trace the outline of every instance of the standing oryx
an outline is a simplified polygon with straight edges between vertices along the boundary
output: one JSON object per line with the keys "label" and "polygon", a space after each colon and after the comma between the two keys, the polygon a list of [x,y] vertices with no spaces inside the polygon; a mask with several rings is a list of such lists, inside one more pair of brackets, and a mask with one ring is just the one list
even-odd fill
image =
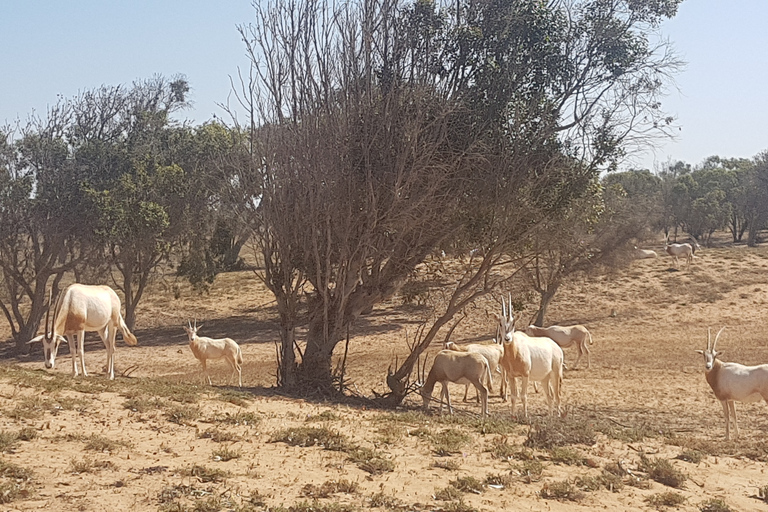
{"label": "standing oryx", "polygon": [[133,346],[137,344],[135,336],[130,332],[121,315],[121,301],[113,289],[103,285],[87,285],[75,283],[69,286],[58,298],[54,308],[52,326],[48,331],[48,320],[51,307],[50,300],[48,309],[44,334],[33,338],[29,343],[42,341],[46,368],[53,368],[62,336],[66,336],[72,358],[73,376],[79,375],[77,361],[79,357],[83,375],[87,376],[84,355],[84,337],[86,331],[97,331],[107,349],[107,372],[110,380],[114,379],[114,355],[117,330],[121,330],[126,344]]}

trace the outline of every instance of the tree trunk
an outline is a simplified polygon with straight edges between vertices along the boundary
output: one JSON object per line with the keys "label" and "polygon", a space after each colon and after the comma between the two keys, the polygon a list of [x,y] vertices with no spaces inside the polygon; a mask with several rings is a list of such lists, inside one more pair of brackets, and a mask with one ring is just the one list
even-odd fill
{"label": "tree trunk", "polygon": [[549,289],[541,293],[540,305],[534,324],[538,326],[544,327],[544,323],[545,317],[547,310],[559,287],[559,283],[555,285],[551,285]]}
{"label": "tree trunk", "polygon": [[332,385],[332,355],[336,344],[342,340],[334,326],[328,326],[328,337],[324,337],[324,328],[322,317],[311,320],[307,336],[307,341],[303,359],[298,368],[297,377],[304,384],[322,389],[330,389]]}
{"label": "tree trunk", "polygon": [[281,327],[281,340],[280,363],[280,368],[279,372],[278,385],[287,389],[292,389],[296,386],[297,380],[296,355],[294,351],[295,339],[295,328]]}

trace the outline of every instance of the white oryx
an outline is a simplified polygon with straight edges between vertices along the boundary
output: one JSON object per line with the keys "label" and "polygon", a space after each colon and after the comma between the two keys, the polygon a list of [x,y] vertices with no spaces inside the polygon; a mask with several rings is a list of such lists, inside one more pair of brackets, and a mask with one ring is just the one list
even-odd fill
{"label": "white oryx", "polygon": [[591,333],[583,325],[563,326],[554,325],[546,328],[529,325],[525,331],[527,335],[535,337],[548,337],[557,343],[561,348],[566,349],[576,344],[578,351],[578,358],[573,366],[574,370],[578,365],[583,354],[586,353],[587,357],[587,368],[590,368],[591,364],[590,352],[587,344],[593,344]]}
{"label": "white oryx", "polygon": [[203,379],[207,378],[209,385],[213,385],[207,371],[207,360],[225,358],[233,370],[232,377],[237,372],[239,380],[239,387],[242,387],[242,369],[243,359],[241,350],[238,344],[233,340],[229,338],[214,339],[207,337],[201,337],[197,336],[197,332],[202,326],[197,326],[196,321],[194,327],[188,320],[188,326],[183,327],[188,335],[190,348],[196,358],[201,362],[203,370]]}
{"label": "white oryx", "polygon": [[[506,401],[506,377],[501,366],[501,359],[503,355],[503,346],[494,340],[494,344],[478,344],[458,345],[450,340],[444,344],[444,350],[451,350],[459,352],[464,352],[477,353],[485,357],[489,364],[492,373],[497,372],[501,373],[500,395],[502,401]],[[492,381],[489,374],[487,386],[490,393],[493,393]],[[463,401],[466,402],[468,393],[469,383],[465,384],[465,392]],[[479,402],[479,393],[476,398]]]}
{"label": "white oryx", "polygon": [[665,238],[665,252],[674,258],[676,266],[679,266],[679,257],[684,257],[688,267],[692,261],[695,252],[694,245],[687,243],[675,243],[669,244],[668,235]]}
{"label": "white oryx", "polygon": [[730,440],[730,423],[733,422],[736,437],[740,436],[736,418],[735,401],[748,402],[754,402],[762,399],[768,402],[768,364],[753,366],[746,366],[732,362],[723,362],[716,358],[721,352],[717,352],[715,347],[719,337],[725,327],[719,330],[710,348],[711,336],[711,330],[708,328],[708,342],[706,351],[695,350],[704,356],[705,362],[705,377],[717,399],[721,401],[724,411],[726,426],[726,440]]}
{"label": "white oryx", "polygon": [[634,259],[642,259],[657,258],[658,254],[653,250],[644,249],[640,249],[636,246],[634,246],[634,250],[633,255]]}
{"label": "white oryx", "polygon": [[421,388],[420,393],[422,397],[424,410],[428,409],[430,400],[436,383],[440,382],[442,386],[440,411],[442,414],[443,402],[443,397],[448,406],[449,413],[453,414],[448,388],[448,382],[463,384],[468,382],[475,386],[481,398],[482,417],[488,416],[488,391],[483,382],[487,379],[492,382],[491,371],[488,361],[481,354],[466,352],[460,352],[449,350],[441,350],[436,356],[425,383]]}
{"label": "white oryx", "polygon": [[74,377],[79,374],[77,361],[79,357],[83,375],[87,376],[84,354],[84,342],[85,332],[97,331],[107,349],[107,372],[110,380],[114,379],[114,358],[116,334],[120,330],[126,343],[132,346],[137,344],[136,338],[128,329],[121,314],[121,301],[113,289],[103,285],[87,285],[75,283],[69,286],[57,299],[54,309],[51,330],[48,329],[48,321],[51,307],[50,301],[46,317],[45,333],[32,339],[29,343],[42,341],[44,353],[45,367],[49,369],[54,368],[56,355],[62,339],[66,335],[72,359]]}
{"label": "white oryx", "polygon": [[561,416],[560,397],[563,374],[563,352],[561,347],[551,339],[547,337],[531,337],[522,332],[515,330],[512,312],[511,299],[508,313],[502,298],[502,316],[498,317],[499,325],[504,345],[503,365],[509,380],[509,384],[512,389],[511,408],[514,414],[517,395],[516,377],[520,377],[522,381],[521,392],[521,398],[524,416],[528,416],[527,407],[527,389],[529,380],[537,381],[542,383],[546,392],[550,415],[553,415],[553,406],[557,409],[557,413]]}

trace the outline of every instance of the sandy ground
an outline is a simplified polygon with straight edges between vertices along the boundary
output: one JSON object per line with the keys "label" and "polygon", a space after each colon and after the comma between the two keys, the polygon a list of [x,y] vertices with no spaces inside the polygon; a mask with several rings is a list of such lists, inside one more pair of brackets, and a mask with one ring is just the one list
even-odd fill
{"label": "sandy ground", "polygon": [[[702,358],[693,350],[705,348],[707,327],[727,326],[719,343],[724,359],[752,365],[768,361],[768,248],[722,247],[702,250],[690,269],[673,270],[669,258],[637,261],[612,275],[568,284],[554,299],[547,323],[583,323],[593,334],[592,366],[566,371],[564,386],[567,422],[614,426],[621,433],[645,432],[646,437],[597,433],[594,445],[578,444],[568,447],[582,457],[579,464],[564,463],[551,450],[522,448],[531,427],[521,421],[512,422],[509,406],[494,395],[490,405],[496,428],[485,428],[474,418],[479,406],[461,402],[463,386],[450,387],[459,420],[414,414],[415,399],[401,412],[374,410],[360,402],[332,403],[285,398],[274,391],[276,314],[271,297],[251,272],[222,274],[208,294],[198,295],[182,284],[170,281],[157,282],[138,313],[137,348],[118,341],[116,370],[131,373],[109,384],[104,377],[105,352],[98,337],[89,335],[85,353],[90,377],[71,379],[71,357],[63,347],[54,371],[44,371],[39,348],[28,357],[4,359],[0,368],[0,441],[3,462],[31,470],[30,479],[1,471],[0,510],[262,510],[266,509],[333,510],[377,508],[395,510],[653,510],[648,500],[670,491],[683,497],[679,510],[697,510],[706,500],[721,499],[734,510],[768,510],[768,504],[757,499],[758,489],[768,484],[767,415],[764,403],[737,404],[741,438],[726,444],[722,409],[704,380]],[[385,392],[384,376],[395,355],[404,356],[424,311],[395,297],[355,324],[348,356],[347,377],[362,395]],[[204,324],[200,335],[233,337],[244,349],[243,392],[226,386],[230,373],[224,361],[210,363],[215,389],[200,384],[200,366],[191,354],[181,325],[190,317]],[[348,444],[373,450],[394,469],[373,475],[344,452],[274,441],[291,428],[318,428],[344,435]],[[494,326],[486,315],[499,309],[491,297],[480,302],[451,338],[460,343],[489,340]],[[679,489],[646,478],[640,455],[667,460],[688,478]],[[591,490],[585,482],[617,463],[639,476],[640,486]],[[503,478],[503,483],[447,501],[434,499],[437,492],[468,476],[482,481],[491,474]],[[455,454],[438,456],[435,439],[444,431],[468,436]],[[544,499],[542,490],[567,482],[584,490],[579,500]],[[355,492],[335,492],[316,501],[322,483],[351,481]],[[545,397],[531,391],[528,398],[534,421],[544,421]],[[525,477],[525,459],[533,457],[544,469],[536,478]],[[693,446],[704,454],[698,464],[674,458]],[[490,449],[497,443],[507,443],[514,454],[500,458]],[[568,349],[565,363],[575,362],[575,349]],[[208,482],[214,470],[227,473]],[[131,400],[143,400],[141,407],[131,407]],[[527,321],[535,308],[521,315]],[[22,488],[17,496],[7,490]]]}

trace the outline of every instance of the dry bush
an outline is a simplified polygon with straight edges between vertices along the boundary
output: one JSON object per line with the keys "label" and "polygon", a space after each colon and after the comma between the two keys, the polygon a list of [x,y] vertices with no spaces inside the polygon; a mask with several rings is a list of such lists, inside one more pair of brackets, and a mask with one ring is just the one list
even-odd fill
{"label": "dry bush", "polygon": [[508,487],[512,482],[512,478],[510,474],[487,474],[483,481],[483,485],[488,486],[495,486]]}
{"label": "dry bush", "polygon": [[212,452],[212,458],[217,461],[227,462],[231,460],[239,459],[242,454],[239,450],[233,450],[227,447],[224,447],[217,449]]}
{"label": "dry bush", "polygon": [[0,503],[4,504],[29,497],[33,492],[33,478],[34,474],[31,470],[24,468],[15,464],[0,460]]}
{"label": "dry bush", "polygon": [[596,440],[596,434],[594,428],[588,421],[581,419],[571,419],[549,418],[551,419],[538,422],[533,424],[524,443],[524,446],[537,449],[549,449],[576,444],[581,444],[590,446],[595,444]]}
{"label": "dry bush", "polygon": [[449,471],[457,471],[461,468],[461,464],[457,461],[452,459],[448,459],[446,460],[439,460],[432,463],[431,467],[448,470]]}
{"label": "dry bush", "polygon": [[676,458],[676,459],[697,464],[700,463],[704,456],[704,454],[699,451],[695,450],[683,450]]}
{"label": "dry bush", "polygon": [[525,483],[532,483],[541,480],[544,466],[539,460],[527,460],[513,466],[513,471],[517,472]]}
{"label": "dry bush", "polygon": [[210,439],[215,442],[219,443],[230,442],[238,442],[241,438],[237,434],[216,428],[211,429],[207,429],[203,432],[198,433],[198,438],[203,439]]}
{"label": "dry bush", "polygon": [[373,475],[377,475],[394,471],[394,462],[386,457],[384,453],[366,448],[357,448],[350,450],[349,455],[349,460],[357,465],[361,469]]}
{"label": "dry bush", "polygon": [[132,445],[127,441],[119,440],[115,441],[105,437],[94,434],[92,434],[88,439],[83,449],[99,452],[116,452],[123,448],[128,448]]}
{"label": "dry bush", "polygon": [[356,448],[345,436],[326,427],[294,427],[278,431],[272,435],[271,442],[283,442],[292,446],[308,447],[313,446],[322,446],[324,449],[334,451],[350,451]]}
{"label": "dry bush", "polygon": [[262,418],[256,413],[248,411],[239,411],[235,413],[231,413],[227,412],[222,415],[218,415],[211,419],[212,421],[218,423],[222,423],[231,425],[255,426],[259,424]]}
{"label": "dry bush", "polygon": [[167,408],[165,415],[168,421],[181,425],[188,426],[193,426],[195,421],[201,416],[200,408],[180,405],[175,405]]}
{"label": "dry bush", "polygon": [[118,468],[111,461],[105,460],[98,461],[85,456],[84,458],[79,460],[74,458],[70,460],[70,469],[74,474],[90,473],[104,469],[114,470]]}
{"label": "dry bush", "polygon": [[358,492],[359,485],[355,482],[344,479],[336,481],[336,480],[327,481],[319,486],[312,484],[306,484],[301,491],[301,495],[310,498],[327,498],[337,493],[342,493],[353,494]]}
{"label": "dry bush", "polygon": [[660,458],[650,459],[643,454],[641,454],[640,466],[642,470],[648,473],[649,478],[665,485],[676,488],[681,488],[686,480],[686,475],[676,468],[669,460]]}
{"label": "dry bush", "polygon": [[[311,503],[303,502],[290,506],[287,510],[287,512],[354,512],[355,508],[352,506],[347,504],[333,503],[321,503],[315,500]],[[279,512],[276,509],[275,512]]]}
{"label": "dry bush", "polygon": [[701,512],[735,512],[721,499],[709,499],[699,504],[698,507]]}
{"label": "dry bush", "polygon": [[484,484],[479,480],[471,476],[467,476],[463,477],[460,477],[455,480],[450,481],[449,484],[459,490],[463,492],[469,492],[473,493],[480,494],[484,491]]}
{"label": "dry bush", "polygon": [[189,476],[198,478],[202,483],[211,482],[215,483],[223,481],[231,476],[229,472],[221,469],[212,469],[201,465],[195,464],[178,472],[183,476]]}
{"label": "dry bush", "polygon": [[378,441],[384,444],[392,445],[401,440],[406,434],[405,428],[396,424],[390,424],[377,428],[376,432],[379,436]]}
{"label": "dry bush", "polygon": [[341,419],[334,412],[327,410],[320,413],[313,415],[308,415],[305,420],[307,422],[318,422],[333,421]]}
{"label": "dry bush", "polygon": [[450,485],[440,490],[436,490],[434,494],[434,499],[442,501],[450,501],[457,500],[462,498],[462,492],[454,486]]}
{"label": "dry bush", "polygon": [[434,453],[439,456],[446,456],[455,453],[461,452],[462,448],[472,441],[472,437],[464,432],[454,429],[448,429],[431,435],[430,439],[432,443],[432,448]]}
{"label": "dry bush", "polygon": [[580,452],[571,448],[565,447],[556,447],[549,450],[550,458],[551,462],[564,465],[577,466],[586,465],[586,457]]}
{"label": "dry bush", "polygon": [[572,501],[577,502],[584,499],[585,495],[582,491],[575,487],[573,483],[568,480],[551,482],[544,485],[539,494],[543,499],[555,499],[561,501]]}
{"label": "dry bush", "polygon": [[677,507],[683,504],[687,501],[686,497],[678,493],[667,491],[668,492],[657,493],[649,496],[644,499],[644,501],[654,508],[661,509],[664,507]]}

